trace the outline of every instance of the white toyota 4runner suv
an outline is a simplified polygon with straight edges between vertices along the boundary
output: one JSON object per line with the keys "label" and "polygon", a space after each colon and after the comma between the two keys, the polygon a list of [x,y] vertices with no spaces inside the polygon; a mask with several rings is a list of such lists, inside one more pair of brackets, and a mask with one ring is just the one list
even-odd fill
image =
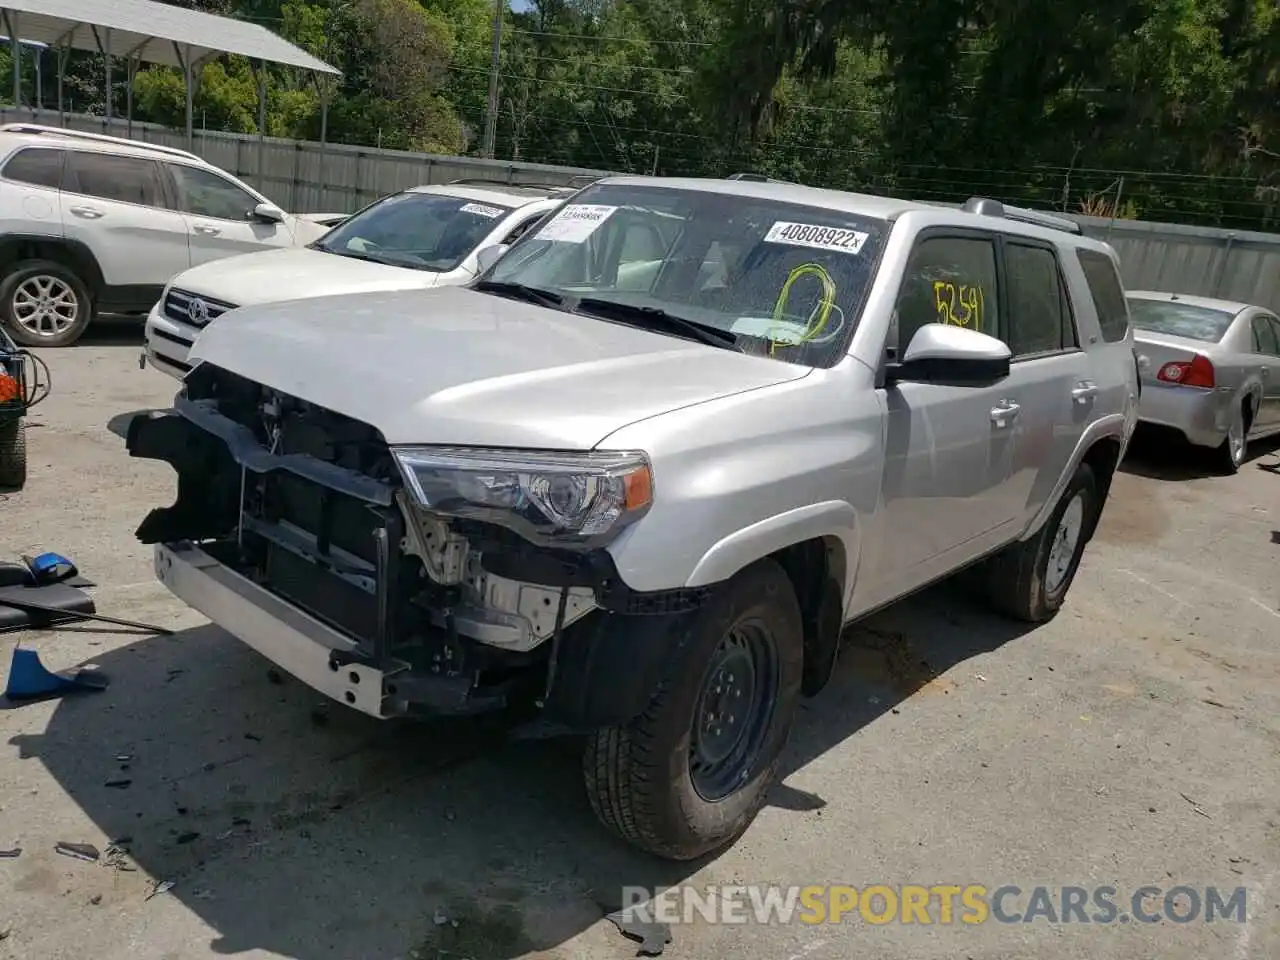
{"label": "white toyota 4runner suv", "polygon": [[1046,621],[1061,607],[1137,421],[1137,373],[1115,253],[1067,221],[978,199],[958,210],[779,183],[618,177],[592,184],[467,287],[325,298],[236,310],[205,331],[173,409],[140,412],[115,423],[132,456],[171,462],[179,475],[176,503],[148,514],[136,534],[154,547],[157,576],[176,596],[315,689],[374,718],[506,710],[549,728],[586,733],[585,781],[597,815],[626,841],[670,859],[689,859],[733,841],[760,810],[801,697],[815,695],[832,677],[842,626],[979,560],[996,608],[1023,621]]}
{"label": "white toyota 4runner suv", "polygon": [[574,187],[512,185],[480,180],[464,180],[446,184],[415,187],[381,199],[359,211],[322,238],[305,247],[249,254],[198,266],[174,277],[148,316],[142,362],[179,379],[189,370],[187,355],[196,338],[209,322],[234,307],[346,293],[417,289],[465,283],[475,278],[480,269],[481,251],[492,248],[487,256],[494,258],[574,191]]}
{"label": "white toyota 4runner suv", "polygon": [[252,188],[186,151],[137,141],[32,124],[13,123],[0,127],[0,319],[16,342],[26,346],[60,347],[76,343],[97,313],[145,315],[172,276],[196,264],[252,250],[309,243],[328,231],[324,216],[290,216]]}

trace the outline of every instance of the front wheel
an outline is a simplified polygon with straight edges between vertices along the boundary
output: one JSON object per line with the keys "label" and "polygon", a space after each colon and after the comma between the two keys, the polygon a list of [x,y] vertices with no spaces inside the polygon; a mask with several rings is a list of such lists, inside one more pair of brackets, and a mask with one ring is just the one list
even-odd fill
{"label": "front wheel", "polygon": [[729,580],[680,629],[674,656],[646,712],[626,725],[597,730],[589,737],[584,756],[584,778],[594,812],[607,827],[632,845],[670,860],[690,860],[735,841],[750,825],[763,805],[789,734],[800,691],[803,668],[803,632],[801,612],[789,578],[777,563],[765,559]]}
{"label": "front wheel", "polygon": [[1100,496],[1094,472],[1088,464],[1081,464],[1072,477],[1049,518],[1039,532],[1028,540],[1012,544],[988,562],[986,571],[990,598],[997,609],[1018,620],[1034,623],[1048,621],[1058,612],[1077,571],[1084,549],[1100,511]]}

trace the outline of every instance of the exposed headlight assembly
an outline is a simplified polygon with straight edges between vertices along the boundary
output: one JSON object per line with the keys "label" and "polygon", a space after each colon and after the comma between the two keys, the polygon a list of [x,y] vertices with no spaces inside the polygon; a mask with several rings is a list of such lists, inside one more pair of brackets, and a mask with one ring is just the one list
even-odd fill
{"label": "exposed headlight assembly", "polygon": [[568,453],[446,447],[401,447],[393,450],[407,488],[418,506],[439,514],[490,522],[510,529],[536,544],[571,549],[586,549],[601,546],[647,512],[653,498],[653,477],[646,455],[631,451]]}

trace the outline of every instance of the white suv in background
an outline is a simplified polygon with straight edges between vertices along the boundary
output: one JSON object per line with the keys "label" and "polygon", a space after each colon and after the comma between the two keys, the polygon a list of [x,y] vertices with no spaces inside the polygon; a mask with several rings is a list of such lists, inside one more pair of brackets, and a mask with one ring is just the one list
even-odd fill
{"label": "white suv in background", "polygon": [[27,346],[62,347],[76,342],[97,313],[146,314],[170,278],[192,266],[251,250],[308,243],[328,231],[322,217],[293,217],[247,185],[187,151],[120,138],[32,124],[0,125],[0,320],[16,342]]}
{"label": "white suv in background", "polygon": [[213,319],[236,307],[338,294],[429,288],[466,283],[578,188],[571,186],[516,185],[480,180],[462,180],[446,184],[414,187],[375,201],[305,248],[261,252],[195,267],[174,278],[148,316],[142,362],[179,379],[190,369],[186,357],[199,332]]}

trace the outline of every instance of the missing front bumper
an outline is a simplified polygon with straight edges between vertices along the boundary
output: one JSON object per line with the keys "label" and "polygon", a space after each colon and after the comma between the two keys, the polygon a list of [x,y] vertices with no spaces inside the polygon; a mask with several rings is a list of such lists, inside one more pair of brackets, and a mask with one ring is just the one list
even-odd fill
{"label": "missing front bumper", "polygon": [[392,660],[376,665],[364,662],[357,642],[232,570],[193,543],[158,543],[153,550],[157,578],[177,597],[305,684],[334,700],[379,719],[416,714],[471,715],[504,708],[506,698],[497,691],[478,696],[469,678],[426,675],[413,672],[407,664]]}

